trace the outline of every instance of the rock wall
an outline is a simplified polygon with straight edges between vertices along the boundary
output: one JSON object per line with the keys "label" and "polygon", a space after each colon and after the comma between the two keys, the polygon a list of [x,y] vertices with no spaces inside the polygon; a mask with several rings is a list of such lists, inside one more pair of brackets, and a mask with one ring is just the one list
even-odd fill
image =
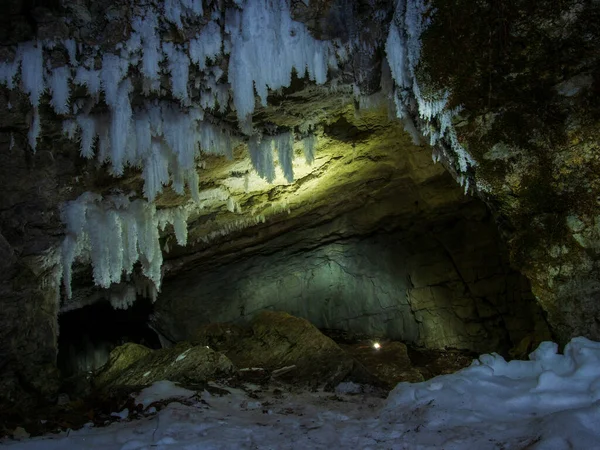
{"label": "rock wall", "polygon": [[[560,340],[565,344],[571,337],[580,335],[600,340],[600,235],[597,230],[600,219],[600,148],[600,109],[598,99],[600,88],[600,5],[594,1],[568,1],[564,2],[516,0],[493,2],[463,0],[457,3],[434,1],[431,25],[424,33],[422,57],[419,67],[420,81],[426,89],[446,89],[449,93],[449,107],[461,106],[461,112],[455,121],[460,141],[468,150],[477,163],[473,172],[479,194],[495,212],[502,232],[509,244],[511,260],[531,281],[532,289]],[[465,11],[469,11],[469,20],[465,20]]]}
{"label": "rock wall", "polygon": [[294,242],[294,236],[287,235],[280,238],[281,248],[275,252],[263,251],[221,267],[187,272],[166,281],[156,306],[156,326],[172,340],[190,340],[200,325],[213,322],[247,322],[258,312],[265,309],[285,311],[307,319],[317,327],[350,330],[354,332],[382,336],[431,348],[451,347],[479,351],[506,351],[537,327],[546,328],[524,277],[510,269],[493,226],[481,205],[474,202],[462,210],[463,215],[435,225],[424,223],[414,230],[351,236],[330,240],[326,239],[308,247],[295,243],[286,248],[285,241]]}

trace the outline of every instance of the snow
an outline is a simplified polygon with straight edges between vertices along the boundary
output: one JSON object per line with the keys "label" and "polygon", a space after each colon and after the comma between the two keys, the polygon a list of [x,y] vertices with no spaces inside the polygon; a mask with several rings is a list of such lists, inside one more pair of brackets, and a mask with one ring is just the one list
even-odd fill
{"label": "snow", "polygon": [[[217,449],[240,448],[269,449],[339,448],[366,449],[524,449],[552,450],[600,448],[600,343],[580,337],[573,339],[559,355],[556,344],[545,342],[532,354],[530,361],[506,361],[497,354],[483,355],[469,367],[453,374],[440,376],[421,383],[400,383],[385,400],[356,383],[341,383],[334,393],[267,388],[246,384],[240,389],[210,382],[211,386],[229,391],[228,395],[220,396],[204,391],[197,393],[166,381],[155,383],[136,396],[136,402],[146,410],[140,419],[126,418],[125,410],[118,414],[123,420],[103,428],[86,428],[56,435],[2,442],[7,447],[15,450],[126,449],[160,448],[181,449]],[[171,403],[157,412],[157,403],[171,398]]]}
{"label": "snow", "polygon": [[159,381],[141,391],[136,397],[136,404],[142,404],[145,409],[153,403],[163,400],[181,398],[189,398],[194,396],[197,392],[182,388],[169,381]]}

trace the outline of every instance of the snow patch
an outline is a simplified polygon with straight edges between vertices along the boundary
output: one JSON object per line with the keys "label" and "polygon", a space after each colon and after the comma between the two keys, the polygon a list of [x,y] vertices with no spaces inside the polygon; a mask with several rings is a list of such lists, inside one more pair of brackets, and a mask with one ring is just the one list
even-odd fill
{"label": "snow patch", "polygon": [[153,403],[169,399],[180,398],[189,398],[197,394],[193,391],[179,387],[175,383],[168,381],[159,381],[154,383],[150,386],[144,389],[136,396],[135,400],[137,404],[142,404],[145,409]]}

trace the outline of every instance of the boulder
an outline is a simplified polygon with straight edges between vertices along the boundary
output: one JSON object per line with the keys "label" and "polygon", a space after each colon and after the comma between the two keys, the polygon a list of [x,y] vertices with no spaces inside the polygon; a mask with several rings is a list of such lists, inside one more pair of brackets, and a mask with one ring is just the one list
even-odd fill
{"label": "boulder", "polygon": [[115,348],[110,352],[109,359],[105,365],[100,369],[99,373],[95,376],[94,385],[99,386],[104,386],[110,384],[115,379],[119,377],[125,370],[138,361],[151,354],[153,351],[145,346],[130,342]]}
{"label": "boulder", "polygon": [[96,380],[96,386],[105,388],[119,386],[137,386],[148,385],[161,380],[167,380],[188,385],[201,384],[211,380],[229,376],[234,372],[235,368],[231,361],[225,356],[205,346],[193,346],[188,343],[182,343],[172,348],[152,351],[125,367],[110,367],[111,361],[118,363],[119,359],[111,360],[107,363],[106,372],[114,375],[110,377],[104,377]]}
{"label": "boulder", "polygon": [[[263,368],[271,372],[278,379],[299,384],[307,384],[314,387],[326,385],[332,386],[346,377],[353,369],[354,363],[351,357],[332,340],[323,334],[308,321],[283,312],[263,311],[253,318],[251,336],[241,338],[241,340],[221,341],[219,348],[240,368]],[[210,334],[210,330],[220,330],[210,325],[210,329],[205,329],[199,333]]]}

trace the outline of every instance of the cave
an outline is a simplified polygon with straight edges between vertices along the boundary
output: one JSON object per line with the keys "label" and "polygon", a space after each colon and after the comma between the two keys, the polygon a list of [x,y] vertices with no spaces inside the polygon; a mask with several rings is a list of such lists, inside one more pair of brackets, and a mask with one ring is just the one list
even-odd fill
{"label": "cave", "polygon": [[[543,417],[548,422],[524,422],[488,441],[517,448],[584,448],[597,437],[583,425],[597,399],[595,372],[600,334],[600,109],[599,6],[593,1],[462,1],[453,6],[441,0],[160,0],[6,1],[0,8],[0,286],[0,444],[73,429],[78,439],[92,428],[131,423],[156,415],[175,422],[176,408],[203,408],[208,417],[279,414],[283,435],[288,424],[306,448],[312,425],[283,417],[308,407],[342,427],[342,416],[387,421],[405,431],[372,438],[363,429],[353,448],[406,445],[441,447],[453,442],[453,427],[435,429],[437,413],[459,428],[475,417],[488,417],[461,441],[480,449],[482,430],[498,426],[486,405],[501,404],[504,417]],[[315,442],[324,447],[347,448],[350,444],[321,424]],[[567,438],[548,432],[566,410],[574,410]],[[202,441],[238,448],[241,441],[221,430]],[[144,445],[171,444],[169,431],[161,442],[152,431]],[[358,408],[335,414],[337,401]],[[566,392],[562,410],[551,401]],[[245,406],[233,412],[223,399]],[[377,405],[366,416],[358,405]],[[263,432],[237,424],[251,436]]]}

